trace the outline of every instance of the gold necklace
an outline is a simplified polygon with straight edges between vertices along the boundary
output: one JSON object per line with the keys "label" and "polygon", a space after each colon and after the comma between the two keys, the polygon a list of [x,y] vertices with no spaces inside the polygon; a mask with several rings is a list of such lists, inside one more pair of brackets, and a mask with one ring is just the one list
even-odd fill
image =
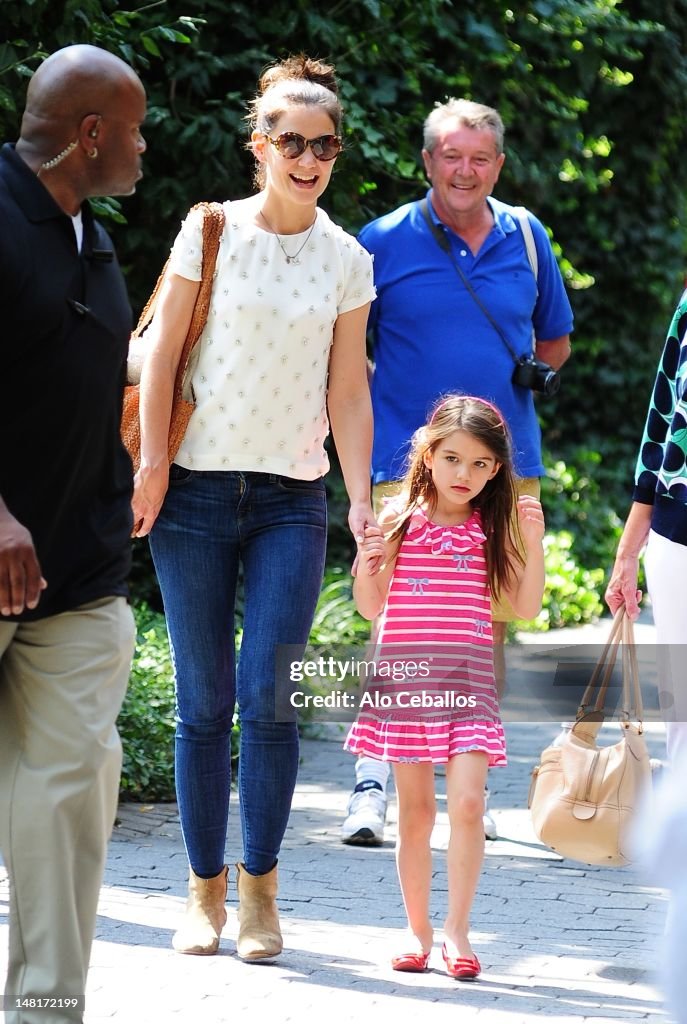
{"label": "gold necklace", "polygon": [[316,216],[304,241],[295,254],[291,255],[286,250],[278,233],[274,230],[261,209],[260,215],[271,233],[275,236],[282,251],[286,259],[287,264],[300,265],[299,255],[305,247],[314,229],[317,218]]}

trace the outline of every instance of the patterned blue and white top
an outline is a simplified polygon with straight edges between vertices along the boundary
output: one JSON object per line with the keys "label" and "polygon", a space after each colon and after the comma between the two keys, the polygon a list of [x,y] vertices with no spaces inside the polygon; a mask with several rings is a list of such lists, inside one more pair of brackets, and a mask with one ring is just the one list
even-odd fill
{"label": "patterned blue and white top", "polygon": [[650,529],[668,539],[687,546],[687,292],[685,290],[673,316],[658,369],[636,467],[633,499],[639,503],[654,505]]}

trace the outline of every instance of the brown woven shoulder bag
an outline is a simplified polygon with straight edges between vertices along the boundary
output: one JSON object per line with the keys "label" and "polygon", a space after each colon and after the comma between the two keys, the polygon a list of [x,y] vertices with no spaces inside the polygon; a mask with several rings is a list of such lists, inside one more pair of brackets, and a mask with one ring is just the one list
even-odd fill
{"label": "brown woven shoulder bag", "polygon": [[[200,203],[192,209],[202,208],[204,214],[203,227],[202,277],[189,327],[176,372],[169,429],[168,456],[171,465],[181,444],[195,406],[195,398],[187,377],[192,353],[206,325],[212,292],[216,261],[225,218],[221,203]],[[141,453],[141,435],[139,410],[140,396],[140,384],[132,379],[132,373],[129,367],[127,384],[124,391],[121,433],[123,441],[131,457],[135,471],[139,469]],[[140,347],[144,332],[152,321],[169,262],[167,261],[133,332],[130,344],[130,356],[135,348]]]}

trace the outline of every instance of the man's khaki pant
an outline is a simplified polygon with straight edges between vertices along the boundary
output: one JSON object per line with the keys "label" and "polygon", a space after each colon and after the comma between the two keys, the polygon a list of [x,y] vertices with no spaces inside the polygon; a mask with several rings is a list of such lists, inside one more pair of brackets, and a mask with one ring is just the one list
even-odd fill
{"label": "man's khaki pant", "polygon": [[[121,746],[115,724],[127,688],[135,634],[132,613],[123,597],[105,599],[39,621],[20,623],[0,622],[0,846],[10,883],[9,965],[5,991],[6,1024],[57,1024],[82,1020],[85,985],[107,847],[116,811],[121,763]],[[80,1009],[12,1009],[18,997],[80,997]]]}

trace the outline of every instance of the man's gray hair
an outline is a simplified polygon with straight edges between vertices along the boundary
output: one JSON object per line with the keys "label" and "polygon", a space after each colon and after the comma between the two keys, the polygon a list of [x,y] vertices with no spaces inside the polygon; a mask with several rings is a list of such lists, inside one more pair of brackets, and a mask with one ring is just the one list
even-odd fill
{"label": "man's gray hair", "polygon": [[488,106],[464,99],[449,98],[445,103],[437,103],[424,122],[423,133],[423,141],[424,149],[431,153],[437,144],[440,132],[445,122],[455,120],[465,127],[477,130],[489,130],[493,132],[497,154],[503,153],[504,125],[498,112]]}

